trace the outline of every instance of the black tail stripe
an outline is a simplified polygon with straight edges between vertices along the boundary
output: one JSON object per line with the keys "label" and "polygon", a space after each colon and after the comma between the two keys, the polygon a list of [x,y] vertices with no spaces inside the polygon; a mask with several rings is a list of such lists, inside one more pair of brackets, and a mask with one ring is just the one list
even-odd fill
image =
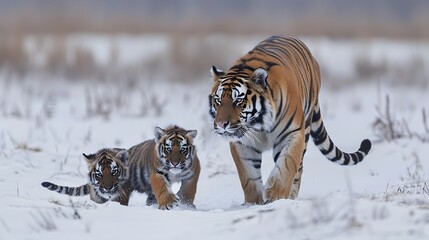
{"label": "black tail stripe", "polygon": [[73,196],[73,192],[74,188],[70,187],[65,187],[65,193],[68,195]]}
{"label": "black tail stripe", "polygon": [[329,145],[328,149],[323,149],[319,151],[321,151],[323,155],[327,155],[328,154],[333,150],[334,146],[334,145],[331,139],[329,139]]}
{"label": "black tail stripe", "polygon": [[339,161],[342,157],[342,153],[338,148],[334,148],[336,149],[336,156],[334,158],[330,159],[330,160],[334,162]]}
{"label": "black tail stripe", "polygon": [[317,111],[315,111],[312,118],[312,122],[318,122],[321,118],[321,112],[319,111],[315,112]]}
{"label": "black tail stripe", "polygon": [[364,156],[361,152],[356,152],[355,154],[357,155],[359,162],[363,160]]}
{"label": "black tail stripe", "polygon": [[[310,81],[309,96],[308,100],[309,99],[312,99],[313,97],[313,81]],[[305,112],[306,114],[309,113],[311,105],[311,102],[309,101],[306,103],[308,104],[306,108],[305,107]],[[310,76],[311,74],[310,78],[313,79],[312,72],[311,70],[310,72]],[[310,119],[311,118],[307,119],[310,120]]]}
{"label": "black tail stripe", "polygon": [[311,136],[314,138],[318,138],[323,131],[326,131],[324,125],[322,121],[320,125],[318,128],[315,132],[313,131],[311,131]]}
{"label": "black tail stripe", "polygon": [[349,165],[350,161],[350,155],[348,154],[343,154],[344,162],[343,161],[342,165]]}
{"label": "black tail stripe", "polygon": [[310,126],[311,122],[312,122],[310,118],[308,118],[305,123],[305,129],[306,129]]}
{"label": "black tail stripe", "polygon": [[57,187],[58,189],[58,186],[52,183],[48,182],[44,182],[43,181],[42,186],[48,189],[49,190],[54,191]]}
{"label": "black tail stripe", "polygon": [[358,156],[354,153],[350,154],[350,155],[354,164],[356,164],[360,161],[359,160]]}
{"label": "black tail stripe", "polygon": [[326,131],[324,131],[316,138],[314,138],[314,142],[316,145],[320,145],[321,144],[325,141],[328,136]]}

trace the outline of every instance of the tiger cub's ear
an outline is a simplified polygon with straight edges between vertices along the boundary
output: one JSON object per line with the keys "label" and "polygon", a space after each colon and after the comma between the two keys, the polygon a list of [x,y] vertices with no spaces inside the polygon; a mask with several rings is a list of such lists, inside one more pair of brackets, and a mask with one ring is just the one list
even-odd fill
{"label": "tiger cub's ear", "polygon": [[210,70],[212,78],[216,81],[219,81],[219,78],[223,76],[225,73],[221,70],[217,68],[214,66],[212,66]]}
{"label": "tiger cub's ear", "polygon": [[155,127],[154,131],[155,139],[155,140],[158,144],[159,142],[163,135],[164,136],[166,134],[165,130],[159,127]]}
{"label": "tiger cub's ear", "polygon": [[129,156],[127,150],[123,149],[119,149],[121,150],[116,154],[116,157],[120,159],[124,164],[127,164],[128,162]]}
{"label": "tiger cub's ear", "polygon": [[257,68],[252,74],[250,78],[251,80],[252,81],[257,84],[264,88],[266,87],[267,83],[267,72],[266,70],[262,68]]}
{"label": "tiger cub's ear", "polygon": [[96,155],[97,154],[91,154],[87,155],[84,153],[81,154],[84,156],[84,157],[87,163],[89,164],[95,161]]}
{"label": "tiger cub's ear", "polygon": [[198,132],[196,131],[198,130],[188,130],[187,132],[187,136],[191,137],[193,139],[196,137]]}

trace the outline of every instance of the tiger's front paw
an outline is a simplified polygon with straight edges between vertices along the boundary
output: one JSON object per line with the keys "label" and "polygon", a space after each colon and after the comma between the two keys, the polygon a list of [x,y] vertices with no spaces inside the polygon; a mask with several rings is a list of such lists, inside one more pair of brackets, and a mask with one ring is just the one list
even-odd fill
{"label": "tiger's front paw", "polygon": [[274,202],[276,200],[280,199],[280,198],[277,192],[274,191],[270,189],[267,189],[265,193],[265,199],[264,204],[266,204]]}
{"label": "tiger's front paw", "polygon": [[286,190],[284,185],[277,183],[279,182],[272,182],[270,185],[270,187],[265,189],[265,200],[264,204],[270,203],[279,199],[287,199],[289,195],[288,191]]}
{"label": "tiger's front paw", "polygon": [[178,206],[179,202],[179,198],[175,195],[173,194],[171,194],[169,195],[161,201],[159,201],[159,205],[158,208],[162,210],[169,210],[173,208]]}

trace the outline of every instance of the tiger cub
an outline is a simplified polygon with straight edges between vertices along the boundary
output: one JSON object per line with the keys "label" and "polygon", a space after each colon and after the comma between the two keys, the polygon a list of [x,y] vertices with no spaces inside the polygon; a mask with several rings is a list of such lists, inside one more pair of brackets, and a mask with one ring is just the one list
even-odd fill
{"label": "tiger cub", "polygon": [[90,195],[90,199],[97,203],[104,203],[110,200],[120,202],[121,205],[128,205],[128,189],[127,185],[128,175],[127,165],[128,161],[128,153],[125,149],[113,148],[100,149],[96,154],[83,155],[89,167],[88,175],[89,179],[88,183],[78,187],[59,186],[50,182],[43,182],[41,185],[49,190],[72,196]]}
{"label": "tiger cub", "polygon": [[[130,158],[129,164],[130,182],[130,189],[129,193],[135,190],[148,195],[146,202],[147,205],[158,204],[159,209],[170,209],[178,205],[179,202],[195,208],[194,202],[200,170],[200,163],[198,159],[193,141],[197,134],[197,130],[186,130],[177,126],[170,126],[165,129],[157,127],[154,129],[155,139],[146,141],[132,147],[128,150]],[[175,182],[181,182],[181,186],[176,196],[172,190],[170,185]]]}

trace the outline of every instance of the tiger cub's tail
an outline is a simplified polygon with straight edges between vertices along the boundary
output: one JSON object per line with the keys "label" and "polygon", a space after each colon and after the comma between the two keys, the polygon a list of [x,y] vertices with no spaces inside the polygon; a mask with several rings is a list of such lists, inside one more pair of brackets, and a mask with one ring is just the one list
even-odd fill
{"label": "tiger cub's tail", "polygon": [[74,187],[60,186],[50,182],[42,182],[41,185],[46,188],[52,191],[55,191],[61,194],[64,194],[72,196],[80,196],[89,194],[89,184],[86,184],[78,187]]}
{"label": "tiger cub's tail", "polygon": [[366,139],[362,141],[360,147],[356,152],[352,153],[346,153],[340,150],[333,142],[329,136],[323,123],[321,116],[319,104],[317,104],[314,110],[312,120],[310,133],[316,146],[317,146],[324,156],[331,161],[341,165],[355,165],[363,160],[370,150],[372,145],[370,140]]}

